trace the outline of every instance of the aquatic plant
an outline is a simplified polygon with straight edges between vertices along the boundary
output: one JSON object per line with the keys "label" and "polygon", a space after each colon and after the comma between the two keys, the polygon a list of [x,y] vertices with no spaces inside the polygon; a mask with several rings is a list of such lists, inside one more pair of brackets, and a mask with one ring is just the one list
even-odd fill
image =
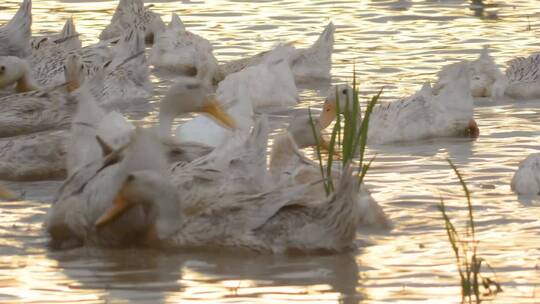
{"label": "aquatic plant", "polygon": [[332,170],[334,162],[337,158],[341,158],[341,169],[350,162],[355,164],[358,168],[357,172],[360,184],[362,182],[375,157],[366,163],[364,159],[368,133],[369,120],[374,107],[377,103],[382,93],[382,89],[367,102],[366,110],[362,113],[358,88],[355,71],[353,71],[353,75],[352,90],[353,88],[352,100],[347,99],[342,105],[339,99],[338,89],[336,86],[336,121],[331,132],[327,158],[323,160],[321,145],[314,121],[312,116],[311,109],[309,109],[309,118],[313,133],[317,141],[316,154],[326,194],[329,195],[334,191],[334,187],[332,178]]}
{"label": "aquatic plant", "polygon": [[450,159],[446,159],[457,176],[464,191],[467,202],[468,212],[468,217],[465,231],[465,235],[459,233],[449,217],[442,197],[439,208],[443,217],[448,238],[455,256],[457,268],[460,276],[462,300],[462,303],[480,303],[483,296],[492,296],[502,291],[500,284],[494,279],[482,276],[482,264],[486,265],[493,273],[495,273],[484,258],[478,256],[478,246],[479,242],[476,238],[472,204],[469,190],[460,172]]}

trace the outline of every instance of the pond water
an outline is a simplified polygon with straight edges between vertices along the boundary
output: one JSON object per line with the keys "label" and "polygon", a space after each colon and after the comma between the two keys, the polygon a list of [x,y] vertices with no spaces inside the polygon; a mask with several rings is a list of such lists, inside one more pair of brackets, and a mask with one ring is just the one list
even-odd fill
{"label": "pond water", "polygon": [[[492,300],[497,303],[535,303],[540,295],[540,271],[537,267],[540,250],[540,200],[536,198],[518,198],[510,189],[510,180],[520,160],[539,149],[540,130],[539,101],[494,103],[479,99],[474,113],[482,134],[477,140],[452,138],[369,147],[369,155],[378,155],[365,181],[396,226],[390,232],[358,234],[359,251],[335,255],[279,256],[214,252],[159,251],[138,249],[108,250],[85,248],[58,252],[49,250],[42,223],[59,182],[9,183],[12,188],[25,191],[28,201],[0,203],[0,301],[8,303],[53,302],[79,303],[240,302],[289,303],[293,302],[364,303],[397,302],[460,302],[459,277],[438,206],[442,196],[457,226],[463,227],[467,210],[461,187],[444,158],[450,157],[460,169],[472,193],[480,255],[491,264],[504,291]],[[349,80],[355,65],[363,94],[369,96],[384,85],[383,101],[391,101],[412,93],[425,81],[434,80],[435,74],[443,65],[461,59],[475,59],[483,45],[489,44],[498,63],[539,50],[540,8],[538,0],[492,1],[496,6],[473,11],[468,1],[448,0],[382,1],[290,1],[193,1],[155,2],[154,9],[168,21],[171,12],[177,12],[190,30],[210,39],[220,62],[267,50],[279,41],[293,41],[300,46],[308,46],[331,19],[337,26],[332,82],[337,83]],[[117,2],[33,0],[33,34],[60,29],[65,19],[72,15],[85,43],[94,43],[112,15]],[[164,77],[152,76],[157,91],[148,108],[131,111],[130,118],[152,124],[156,121],[156,102],[170,81]],[[302,103],[296,109],[320,108],[328,83],[301,86]],[[0,24],[12,17],[20,1],[4,0],[0,6]],[[277,133],[287,119],[283,113],[270,116]]]}

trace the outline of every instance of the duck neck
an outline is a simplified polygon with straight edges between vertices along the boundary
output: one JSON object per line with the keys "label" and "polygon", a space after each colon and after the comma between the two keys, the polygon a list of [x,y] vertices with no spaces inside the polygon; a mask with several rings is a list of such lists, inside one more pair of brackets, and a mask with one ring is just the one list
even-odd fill
{"label": "duck neck", "polygon": [[161,109],[159,115],[159,134],[161,138],[169,138],[174,118],[170,113],[166,113]]}
{"label": "duck neck", "polygon": [[292,138],[289,133],[285,133],[280,135],[274,140],[271,153],[269,167],[271,174],[275,177],[282,173],[292,161],[295,157],[298,149]]}

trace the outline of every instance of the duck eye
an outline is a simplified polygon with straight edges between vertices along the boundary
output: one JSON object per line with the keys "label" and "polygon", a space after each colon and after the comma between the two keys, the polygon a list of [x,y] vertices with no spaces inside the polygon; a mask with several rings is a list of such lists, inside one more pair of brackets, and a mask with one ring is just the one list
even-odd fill
{"label": "duck eye", "polygon": [[342,92],[342,94],[346,95],[347,93],[347,89],[343,89]]}
{"label": "duck eye", "polygon": [[126,182],[131,182],[135,180],[135,176],[131,174],[129,174],[126,179]]}
{"label": "duck eye", "polygon": [[3,65],[1,66],[0,67],[0,72],[4,72],[5,70],[5,66]]}

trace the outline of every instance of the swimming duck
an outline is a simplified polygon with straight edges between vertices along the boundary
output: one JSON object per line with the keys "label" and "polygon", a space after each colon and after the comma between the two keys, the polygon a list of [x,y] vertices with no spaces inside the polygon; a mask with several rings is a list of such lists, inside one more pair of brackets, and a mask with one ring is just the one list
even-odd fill
{"label": "swimming duck", "polygon": [[306,187],[300,186],[279,188],[269,192],[248,195],[238,193],[226,194],[218,201],[194,205],[184,200],[189,194],[182,194],[163,171],[164,157],[159,150],[155,140],[139,132],[133,141],[120,156],[114,152],[72,175],[61,188],[57,199],[49,211],[45,225],[53,246],[63,248],[91,244],[103,246],[123,246],[136,244],[163,247],[232,247],[280,253],[292,250],[311,251],[322,250],[336,252],[350,249],[353,245],[360,216],[355,192],[357,188],[356,180],[348,169],[340,180],[336,194],[315,202],[304,200]]}
{"label": "swimming duck", "polygon": [[[333,51],[335,27],[331,21],[326,27],[317,40],[310,48],[302,49],[295,49],[291,44],[278,46],[279,47],[287,47],[292,49],[289,60],[295,80],[299,82],[307,81],[315,79],[330,79],[331,57]],[[256,65],[263,61],[268,56],[270,52],[266,51],[251,57],[229,62],[219,66],[216,78],[219,80],[223,79],[228,75],[240,71],[246,67]]]}
{"label": "swimming duck", "polygon": [[70,93],[76,90],[80,86],[81,78],[79,61],[74,57],[67,58],[66,62],[65,75],[67,82],[63,84],[44,88],[28,92],[9,95],[0,99],[0,104],[3,110],[0,114],[0,137],[5,137],[26,134],[50,129],[65,128],[69,126],[71,115],[75,108],[75,103],[66,92]]}
{"label": "swimming duck", "polygon": [[[197,117],[177,128],[176,135],[180,141],[196,142],[209,146],[216,147],[236,134],[246,136],[254,123],[253,116],[253,110],[269,106],[286,106],[295,105],[298,101],[298,93],[291,70],[287,61],[288,48],[277,48],[264,61],[259,64],[230,75],[218,85],[216,92],[216,99],[226,108],[228,113],[237,120],[238,128],[233,132],[204,117]],[[211,71],[205,70],[206,75],[212,75]],[[211,82],[208,76],[205,83]]]}
{"label": "swimming duck", "polygon": [[72,17],[69,17],[66,21],[62,29],[59,33],[43,36],[35,37],[31,39],[30,43],[32,52],[38,52],[43,50],[44,48],[57,46],[57,45],[61,44],[63,48],[71,50],[81,49],[82,45],[81,41],[79,38],[79,34],[76,29],[75,24]]}
{"label": "swimming duck", "polygon": [[[381,144],[395,142],[417,140],[436,137],[466,135],[474,137],[479,136],[479,129],[473,117],[473,101],[469,88],[469,63],[465,62],[452,64],[453,79],[435,93],[428,82],[418,92],[411,96],[398,101],[379,105],[374,108],[370,120],[368,130],[368,143]],[[339,94],[340,104],[353,96],[352,87],[345,85],[340,85],[330,89],[329,95],[323,107],[323,113],[320,121],[323,128],[327,127],[336,116],[336,101]],[[340,109],[345,108],[344,104]]]}
{"label": "swimming duck", "polygon": [[29,58],[29,62],[31,67],[31,75],[35,82],[42,86],[53,85],[61,83],[65,81],[64,74],[64,63],[67,58],[72,55],[80,57],[81,73],[85,75],[85,78],[90,78],[107,62],[113,60],[114,54],[108,42],[102,42],[81,48],[79,38],[77,34],[71,34],[74,29],[69,25],[70,21],[68,20],[64,28],[67,36],[54,40],[52,40],[47,37],[44,41],[36,43]]}
{"label": "swimming duck", "polygon": [[[212,65],[207,64],[204,58],[200,63],[197,76],[193,78],[187,77],[180,77],[171,86],[166,95],[160,104],[159,120],[160,134],[161,138],[171,138],[171,129],[175,117],[182,113],[189,112],[194,105],[200,104],[205,100],[207,100],[205,111],[210,114],[222,117],[227,117],[230,115],[222,111],[222,103],[216,101],[216,97],[213,93],[213,87],[211,81],[212,69]],[[222,119],[226,127],[237,127],[237,123],[227,119]],[[191,139],[183,138],[177,131],[176,140],[190,141]],[[200,131],[197,129],[193,129],[194,132]]]}
{"label": "swimming duck", "polygon": [[[505,76],[499,69],[495,62],[493,57],[489,53],[489,48],[485,45],[478,59],[469,62],[470,91],[473,97],[489,97],[498,98],[503,96],[506,87],[507,81]],[[438,79],[434,86],[434,90],[438,91],[450,81],[452,81],[455,75],[454,65],[446,65],[438,74]]]}
{"label": "swimming duck", "polygon": [[[324,149],[328,149],[329,145],[321,134],[321,127],[319,121],[315,118],[310,119],[308,115],[301,115],[293,118],[286,131],[278,135],[274,140],[269,161],[269,170],[275,182],[281,185],[295,185],[300,184],[307,185],[321,179],[320,166],[305,156],[300,150],[304,148],[317,146],[318,144]],[[363,227],[390,228],[392,225],[383,210],[373,198],[366,186],[362,184],[359,189],[358,196],[358,201],[362,216],[359,224]],[[324,188],[321,184],[312,184],[308,195],[312,196],[315,202],[318,198],[326,196]],[[338,183],[340,175],[339,170],[334,169],[332,172],[332,178],[334,183]]]}
{"label": "swimming duck", "polygon": [[[98,230],[94,225],[101,213],[107,209],[128,175],[138,171],[158,168],[159,173],[166,172],[167,165],[162,154],[160,141],[141,131],[135,135],[135,141],[115,151],[103,149],[104,157],[81,167],[70,175],[60,190],[58,198],[51,209],[46,226],[53,239],[65,244],[75,240],[79,242],[94,242],[99,244],[120,245],[133,240],[131,236],[142,231],[130,224],[124,227],[131,231],[125,230],[118,235],[116,229],[107,228]],[[222,111],[207,98],[203,97],[193,101],[197,102],[175,109],[180,113],[196,111],[210,113],[217,119],[221,119],[230,124],[232,120],[225,115],[219,115]],[[142,225],[146,229],[145,221],[151,220],[144,211],[140,214],[141,208],[132,208],[135,213],[135,226]],[[161,195],[164,200],[170,199],[164,191]],[[176,197],[176,190],[174,190],[172,195]]]}
{"label": "swimming duck", "polygon": [[23,0],[19,9],[10,21],[4,25],[0,27],[0,56],[15,56],[23,58],[29,55],[30,51],[30,43],[32,19],[31,8],[32,5],[31,0]]}
{"label": "swimming duck", "polygon": [[32,91],[38,89],[38,86],[32,78],[29,65],[27,61],[18,57],[12,56],[0,56],[0,89],[4,90],[8,90],[15,86],[15,92],[20,93]]}
{"label": "swimming duck", "polygon": [[65,143],[67,139],[67,132],[64,130],[49,130],[45,131],[13,137],[0,139],[0,179],[14,181],[34,181],[41,180],[62,179],[66,177],[65,162],[66,151],[65,148]]}
{"label": "swimming duck", "polygon": [[109,40],[120,36],[128,29],[135,27],[141,30],[144,34],[144,38],[147,43],[152,44],[155,36],[163,30],[165,26],[159,14],[153,12],[149,9],[151,6],[145,7],[142,0],[120,0],[109,25],[103,30],[99,36],[99,40]]}
{"label": "swimming duck", "polygon": [[511,186],[512,190],[519,194],[525,194],[536,195],[540,194],[540,153],[533,153],[524,160],[520,162],[519,167],[512,178],[511,182]]}
{"label": "swimming duck", "polygon": [[125,33],[114,48],[116,55],[111,64],[112,72],[106,75],[102,92],[98,99],[102,104],[111,104],[120,101],[130,101],[130,100],[150,97],[153,89],[149,79],[149,69],[145,54],[145,47],[143,33],[135,28]]}
{"label": "swimming duck", "polygon": [[509,96],[518,99],[536,99],[540,98],[540,79],[539,75],[540,69],[540,53],[536,53],[524,58],[522,57],[516,58],[508,62],[508,67],[505,73],[505,81],[504,93]]}
{"label": "swimming duck", "polygon": [[213,48],[209,41],[202,37],[186,30],[184,25],[177,14],[173,13],[169,25],[163,31],[156,35],[155,41],[149,56],[149,63],[157,68],[169,70],[181,74],[193,76],[197,74],[197,64],[196,60],[202,56],[206,56],[207,60],[211,60],[217,66],[217,61],[213,54]]}

